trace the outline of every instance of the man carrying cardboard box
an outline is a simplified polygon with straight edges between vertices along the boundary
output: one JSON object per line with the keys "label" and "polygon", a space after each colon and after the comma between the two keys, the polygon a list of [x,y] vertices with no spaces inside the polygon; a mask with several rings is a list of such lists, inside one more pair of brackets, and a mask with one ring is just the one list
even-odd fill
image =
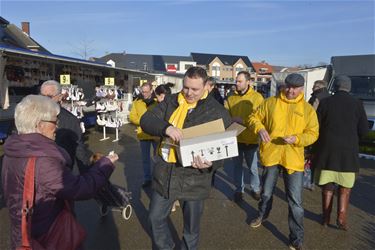
{"label": "man carrying cardboard box", "polygon": [[185,74],[182,92],[167,97],[153,109],[148,111],[142,116],[140,124],[143,130],[149,134],[162,137],[161,147],[154,166],[153,181],[152,185],[153,189],[149,213],[149,220],[151,225],[153,242],[158,249],[173,249],[175,245],[167,221],[174,201],[179,199],[183,213],[184,223],[182,249],[198,249],[200,222],[203,211],[204,201],[209,195],[213,171],[222,166],[222,161],[211,162],[197,155],[189,167],[183,167],[179,161],[176,148],[171,145],[171,141],[177,143],[183,139],[182,129],[213,121],[222,118],[225,127],[230,126],[231,120],[229,112],[211,96],[206,89],[207,73],[202,67],[191,67]]}
{"label": "man carrying cardboard box", "polygon": [[293,73],[285,78],[285,86],[278,96],[268,98],[260,106],[249,118],[250,125],[261,138],[260,147],[260,162],[265,168],[263,173],[261,199],[258,206],[258,217],[251,222],[250,226],[254,228],[259,227],[268,216],[272,208],[272,197],[278,179],[279,173],[282,169],[285,186],[285,191],[289,208],[288,221],[290,233],[289,236],[290,249],[302,249],[304,233],[303,221],[304,215],[304,210],[302,206],[302,199],[304,164],[304,147],[309,146],[317,140],[319,132],[319,126],[316,113],[312,106],[304,100],[303,90],[305,81],[302,75]]}
{"label": "man carrying cardboard box", "polygon": [[[260,182],[258,172],[258,159],[257,155],[258,143],[258,135],[248,128],[237,137],[239,154],[238,156],[232,158],[233,166],[235,190],[234,197],[234,201],[238,202],[242,200],[245,186],[244,179],[243,159],[245,158],[246,163],[249,168],[251,196],[256,200],[260,200]],[[225,106],[229,111],[233,121],[243,125],[247,122],[248,118],[258,107],[262,103],[264,99],[261,95],[252,88],[251,83],[250,73],[246,71],[242,71],[237,74],[236,83],[236,90],[233,95],[229,96],[225,102]]]}

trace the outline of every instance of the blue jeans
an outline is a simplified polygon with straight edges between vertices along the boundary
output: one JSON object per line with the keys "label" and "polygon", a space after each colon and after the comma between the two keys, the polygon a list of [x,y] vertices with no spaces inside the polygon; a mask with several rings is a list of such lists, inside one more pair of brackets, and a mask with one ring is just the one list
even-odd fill
{"label": "blue jeans", "polygon": [[144,176],[144,180],[147,181],[152,180],[151,162],[151,158],[150,154],[151,150],[151,144],[153,148],[153,154],[155,154],[157,145],[157,142],[152,140],[140,140],[141,151],[142,157],[142,161]]}
{"label": "blue jeans", "polygon": [[[167,199],[165,198],[155,191],[153,191],[150,204],[149,215],[149,222],[151,226],[153,242],[158,249],[174,249],[175,244],[174,244],[168,224],[167,220],[174,202],[174,199]],[[199,200],[195,201],[180,201],[181,208],[182,208],[184,225],[183,230],[183,237],[181,247],[181,249],[198,249],[198,245],[200,228],[200,222],[203,212],[204,204],[204,200]]]}
{"label": "blue jeans", "polygon": [[243,159],[245,158],[246,163],[249,168],[250,182],[250,190],[254,192],[260,192],[260,181],[258,173],[258,161],[257,152],[258,146],[253,144],[247,145],[242,143],[238,143],[239,156],[233,157],[234,173],[234,183],[236,188],[235,192],[244,192],[244,186],[245,188],[244,179]]}
{"label": "blue jeans", "polygon": [[[300,245],[303,243],[304,231],[303,221],[304,215],[304,210],[302,206],[303,175],[303,172],[295,172],[292,174],[288,174],[284,168],[283,176],[285,187],[285,191],[287,199],[288,205],[288,221],[290,234],[289,235],[289,240],[291,244],[296,245]],[[264,220],[268,217],[271,210],[272,209],[273,195],[280,171],[283,167],[279,165],[268,167],[264,167],[262,179],[263,187],[261,195],[261,200],[259,203],[259,214]]]}

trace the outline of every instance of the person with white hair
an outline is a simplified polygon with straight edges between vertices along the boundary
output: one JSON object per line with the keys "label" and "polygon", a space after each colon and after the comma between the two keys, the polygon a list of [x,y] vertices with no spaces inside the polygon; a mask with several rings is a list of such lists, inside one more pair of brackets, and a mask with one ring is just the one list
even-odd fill
{"label": "person with white hair", "polygon": [[24,180],[31,178],[26,173],[26,169],[35,158],[35,188],[31,215],[32,221],[30,233],[33,240],[38,240],[42,247],[49,243],[41,240],[49,231],[55,220],[66,205],[65,201],[81,200],[93,198],[100,188],[106,184],[115,167],[114,163],[118,158],[117,154],[113,154],[103,157],[92,166],[84,175],[75,176],[69,168],[71,161],[67,152],[54,142],[56,129],[59,125],[59,118],[60,106],[49,98],[38,95],[28,95],[15,108],[15,122],[17,133],[10,136],[4,144],[4,155],[2,163],[2,183],[5,201],[9,211],[11,226],[11,249],[15,249],[21,246],[22,231],[21,233],[22,217],[24,212],[23,205]]}
{"label": "person with white hair", "polygon": [[[71,170],[76,160],[78,168],[81,173],[85,172],[89,168],[90,162],[90,157],[94,154],[85,146],[83,139],[82,130],[80,126],[80,120],[70,112],[64,108],[60,106],[59,121],[59,127],[56,132],[56,143],[67,151],[72,161]],[[50,98],[57,103],[60,104],[63,96],[61,93],[61,87],[60,83],[54,80],[48,80],[41,85],[40,92],[41,95],[46,96]]]}

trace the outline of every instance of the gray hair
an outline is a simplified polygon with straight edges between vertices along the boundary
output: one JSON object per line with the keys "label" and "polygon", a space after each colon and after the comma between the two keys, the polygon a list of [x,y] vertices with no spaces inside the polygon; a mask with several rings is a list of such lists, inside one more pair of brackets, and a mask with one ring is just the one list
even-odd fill
{"label": "gray hair", "polygon": [[344,75],[338,75],[334,80],[334,87],[336,91],[339,90],[343,91],[350,92],[351,88],[351,80],[348,76]]}
{"label": "gray hair", "polygon": [[54,94],[54,96],[60,94],[61,92],[61,84],[58,82],[54,80],[48,80],[44,82],[43,83],[40,88],[40,93],[42,93],[42,89],[47,86],[54,86],[56,91]]}
{"label": "gray hair", "polygon": [[316,86],[320,88],[324,88],[327,87],[327,82],[324,80],[318,80],[314,82],[314,86]]}
{"label": "gray hair", "polygon": [[58,104],[49,98],[44,96],[38,95],[29,95],[24,97],[20,103],[18,103],[15,109],[15,124],[19,134],[23,134],[34,133],[38,132],[37,130],[37,126],[41,120],[50,121],[54,120],[60,111],[60,108]]}

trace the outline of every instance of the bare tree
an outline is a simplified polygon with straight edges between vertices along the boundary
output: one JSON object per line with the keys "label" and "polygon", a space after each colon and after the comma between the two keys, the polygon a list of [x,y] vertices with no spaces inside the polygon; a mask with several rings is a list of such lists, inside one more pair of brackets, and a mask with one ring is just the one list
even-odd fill
{"label": "bare tree", "polygon": [[319,62],[318,62],[316,66],[324,66],[328,65],[328,63],[321,61]]}
{"label": "bare tree", "polygon": [[92,55],[94,51],[93,46],[94,41],[92,40],[88,40],[87,38],[83,38],[83,40],[81,40],[77,46],[71,45],[73,47],[73,51],[72,53],[76,55],[85,60],[88,60]]}
{"label": "bare tree", "polygon": [[302,64],[295,66],[300,69],[305,69],[313,67],[312,64]]}

